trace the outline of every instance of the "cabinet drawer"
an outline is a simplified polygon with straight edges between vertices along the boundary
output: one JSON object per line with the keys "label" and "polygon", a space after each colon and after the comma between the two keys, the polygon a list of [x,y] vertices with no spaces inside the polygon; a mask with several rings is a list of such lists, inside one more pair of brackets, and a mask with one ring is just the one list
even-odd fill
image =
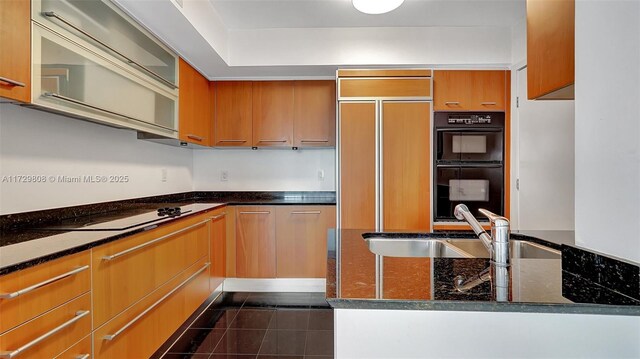
{"label": "cabinet drawer", "polygon": [[276,207],[272,206],[240,206],[236,208],[236,276],[242,278],[274,278],[276,275],[276,236],[275,215]]}
{"label": "cabinet drawer", "polygon": [[0,277],[0,329],[0,334],[51,309],[56,307],[90,290],[90,256],[88,250],[16,272]]}
{"label": "cabinet drawer", "polygon": [[59,354],[87,335],[91,332],[90,298],[88,293],[12,330],[0,335],[0,356],[19,358],[52,358]]}
{"label": "cabinet drawer", "polygon": [[99,358],[147,358],[156,351],[161,344],[205,301],[209,294],[209,278],[207,257],[203,257],[198,262],[151,294],[122,313],[94,332],[94,357]]}
{"label": "cabinet drawer", "polygon": [[55,358],[58,359],[92,359],[92,352],[91,347],[92,345],[91,336],[89,335]]}
{"label": "cabinet drawer", "polygon": [[76,35],[85,41],[100,48],[107,55],[112,56],[136,71],[170,89],[176,88],[177,78],[177,57],[153,39],[151,35],[133,22],[129,20],[125,14],[108,1],[96,0],[33,0],[32,11],[32,19],[66,36],[71,35]]}
{"label": "cabinet drawer", "polygon": [[192,219],[186,219],[174,224],[95,248],[92,255],[93,271],[94,324],[97,328],[111,318],[168,281],[208,253],[209,216],[199,216]]}

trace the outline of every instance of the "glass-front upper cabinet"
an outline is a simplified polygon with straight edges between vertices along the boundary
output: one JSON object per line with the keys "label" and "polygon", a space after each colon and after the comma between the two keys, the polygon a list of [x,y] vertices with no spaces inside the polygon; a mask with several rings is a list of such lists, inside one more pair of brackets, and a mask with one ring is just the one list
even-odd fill
{"label": "glass-front upper cabinet", "polygon": [[177,56],[158,41],[149,33],[137,24],[108,0],[32,0],[32,19],[44,25],[65,36],[72,34],[132,67],[146,76],[172,89],[176,89],[178,84],[177,73]]}
{"label": "glass-front upper cabinet", "polygon": [[172,90],[155,82],[150,82],[134,76],[127,70],[68,39],[35,23],[33,27],[33,71],[32,97],[35,104],[54,110],[118,127],[124,127],[171,137],[177,137],[177,99]]}

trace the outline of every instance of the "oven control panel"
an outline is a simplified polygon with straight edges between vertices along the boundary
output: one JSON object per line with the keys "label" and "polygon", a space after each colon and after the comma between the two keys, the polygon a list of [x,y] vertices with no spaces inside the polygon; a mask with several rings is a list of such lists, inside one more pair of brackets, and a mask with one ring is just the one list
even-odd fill
{"label": "oven control panel", "polygon": [[486,124],[491,124],[491,114],[484,114],[482,115],[450,115],[448,118],[448,124],[463,124],[467,125]]}

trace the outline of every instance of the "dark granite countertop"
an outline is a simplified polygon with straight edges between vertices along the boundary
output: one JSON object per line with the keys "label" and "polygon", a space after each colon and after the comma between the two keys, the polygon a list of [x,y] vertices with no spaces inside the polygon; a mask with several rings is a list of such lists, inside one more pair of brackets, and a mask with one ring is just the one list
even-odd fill
{"label": "dark granite countertop", "polygon": [[[376,273],[376,255],[370,251],[362,234],[373,232],[369,230],[339,230],[329,232],[328,247],[327,299],[333,308],[356,309],[396,309],[419,310],[470,311],[538,312],[626,315],[640,316],[640,291],[638,287],[638,266],[611,262],[604,268],[602,258],[594,260],[600,269],[594,271],[589,262],[590,254],[571,245],[572,233],[560,233],[556,231],[525,231],[512,234],[512,239],[527,240],[559,249],[562,256],[557,259],[513,259],[506,275],[510,284],[507,300],[497,299],[495,279],[483,282],[465,293],[455,290],[454,281],[459,275],[466,279],[472,279],[491,266],[490,260],[485,258],[418,258],[381,256],[381,274]],[[424,237],[441,239],[452,238],[475,238],[471,232],[437,232],[419,234]],[[415,233],[396,233],[385,234],[390,237],[415,236]],[[597,277],[592,273],[600,271]],[[377,287],[376,279],[382,285]],[[382,293],[376,296],[377,289]],[[545,235],[552,240],[546,240]]]}
{"label": "dark granite countertop", "polygon": [[71,222],[82,225],[86,222],[91,222],[121,217],[134,216],[156,211],[160,207],[181,207],[183,211],[191,210],[190,215],[223,205],[335,205],[335,192],[188,192],[141,198],[128,200],[109,202],[0,216],[0,275],[5,274],[80,251],[150,229],[174,220],[169,218],[160,222],[154,222],[152,226],[141,226],[123,230],[79,231],[55,231],[46,229]]}

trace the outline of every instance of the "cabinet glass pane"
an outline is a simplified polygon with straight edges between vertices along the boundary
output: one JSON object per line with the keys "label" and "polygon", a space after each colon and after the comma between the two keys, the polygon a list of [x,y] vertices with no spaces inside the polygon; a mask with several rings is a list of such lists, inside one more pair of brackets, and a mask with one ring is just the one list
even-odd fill
{"label": "cabinet glass pane", "polygon": [[40,55],[34,57],[34,81],[40,81],[40,93],[33,97],[37,98],[43,93],[53,93],[80,102],[80,104],[71,101],[48,97],[40,97],[69,107],[71,111],[76,110],[111,117],[119,121],[127,120],[119,116],[112,116],[108,111],[149,123],[169,128],[175,128],[175,113],[176,101],[133,80],[110,68],[99,60],[88,55],[80,48],[50,32],[35,26],[36,36],[40,35],[35,43],[40,45],[35,53]]}
{"label": "cabinet glass pane", "polygon": [[[148,69],[172,84],[176,84],[176,57],[153,40],[145,33],[126,19],[110,6],[100,0],[40,0],[34,2],[34,19],[48,25],[53,24],[85,39],[95,45],[101,47],[112,55],[118,56],[98,43],[88,38],[75,29],[71,25],[76,26],[120,53]],[[43,15],[49,12],[53,12],[61,18]]]}

